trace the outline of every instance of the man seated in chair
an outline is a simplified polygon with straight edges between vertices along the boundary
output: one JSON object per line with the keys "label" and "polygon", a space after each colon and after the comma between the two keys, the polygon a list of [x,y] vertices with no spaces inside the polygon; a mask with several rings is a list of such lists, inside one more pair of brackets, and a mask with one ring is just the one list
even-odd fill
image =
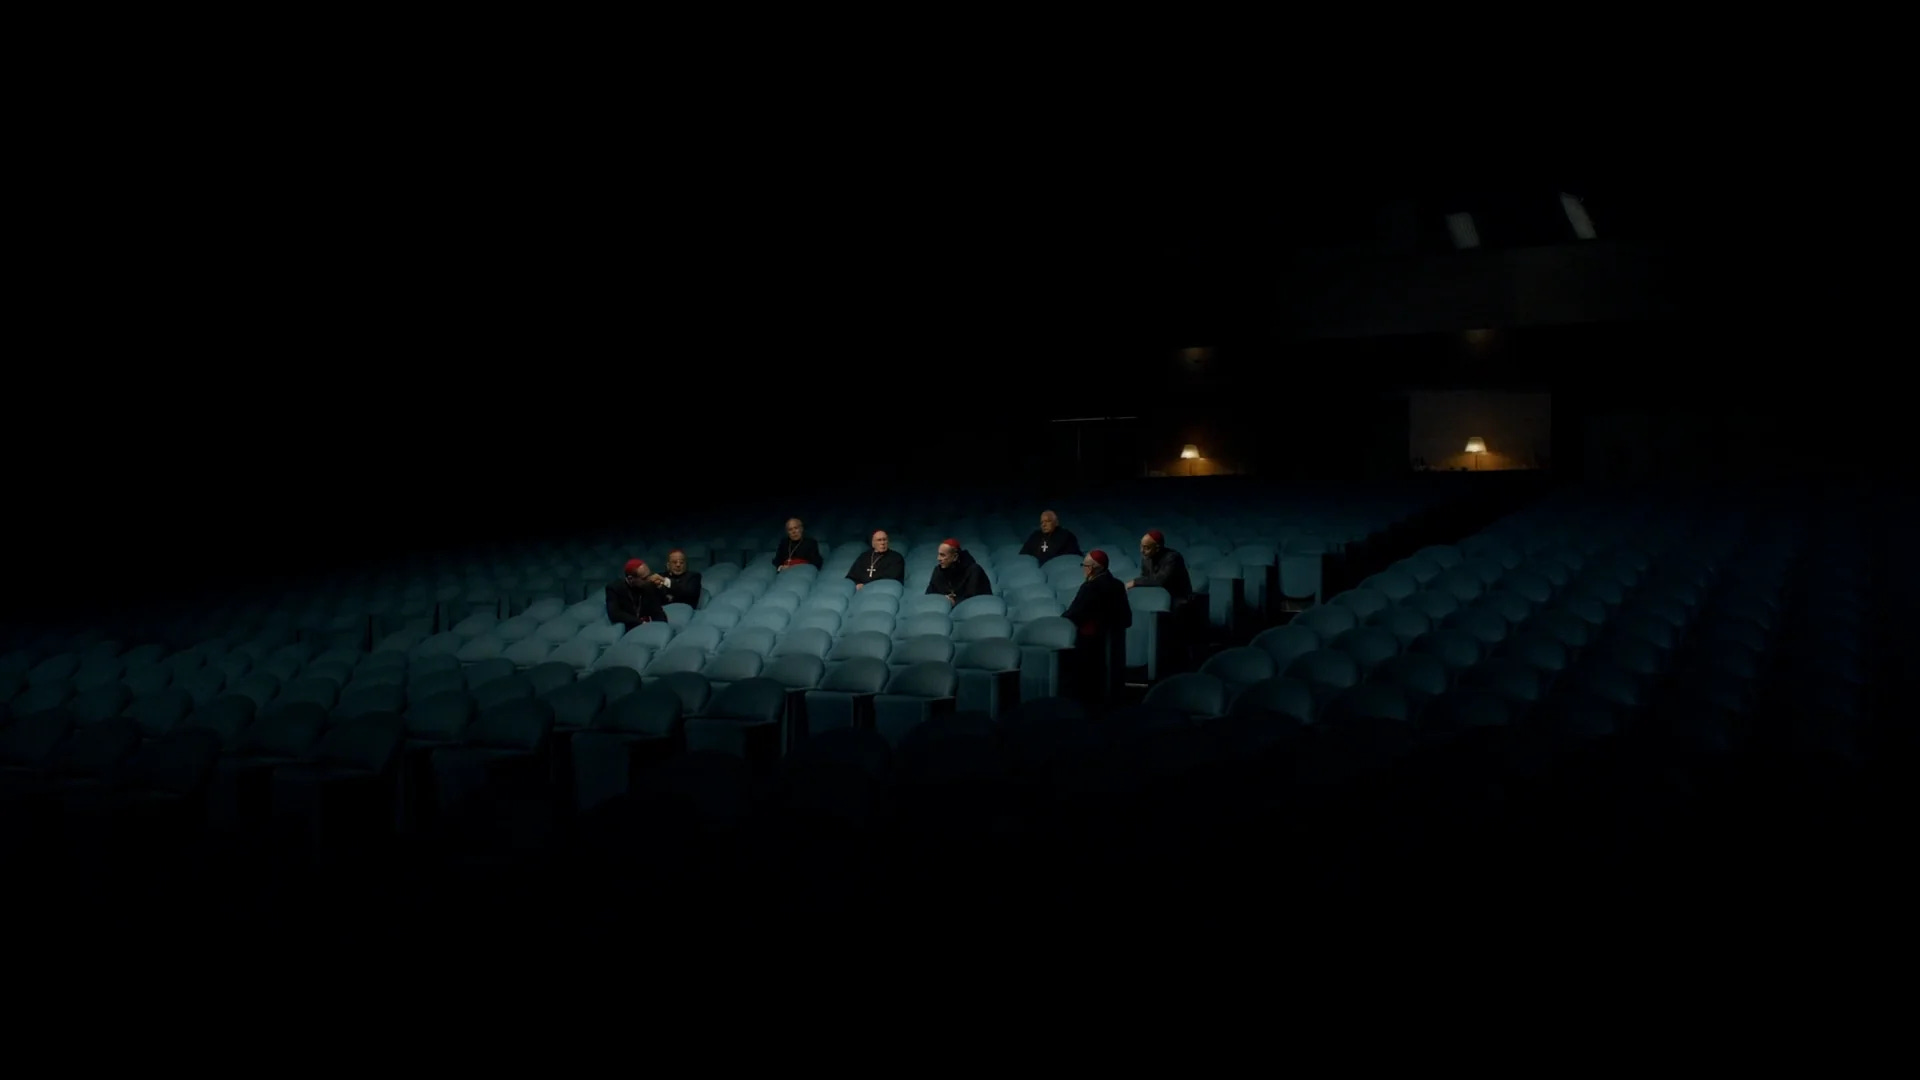
{"label": "man seated in chair", "polygon": [[644,560],[631,558],[625,565],[623,580],[607,585],[605,590],[607,611],[610,621],[631,630],[640,625],[655,621],[665,621],[663,598],[666,592],[657,583],[662,580],[660,575],[654,574]]}
{"label": "man seated in chair", "polygon": [[904,584],[905,570],[905,559],[897,552],[890,551],[889,535],[883,530],[872,533],[869,550],[858,556],[846,576],[855,583],[856,592],[872,581],[883,580],[893,580]]}
{"label": "man seated in chair", "polygon": [[1042,566],[1050,559],[1066,555],[1081,555],[1081,548],[1074,534],[1070,531],[1060,528],[1058,515],[1052,510],[1044,510],[1040,517],[1040,527],[1028,537],[1019,553],[1034,557]]}
{"label": "man seated in chair", "polygon": [[1126,584],[1125,589],[1130,590],[1137,586],[1163,587],[1170,595],[1173,609],[1179,611],[1193,599],[1194,595],[1188,570],[1180,553],[1165,546],[1163,533],[1155,528],[1147,532],[1141,539],[1140,574]]}
{"label": "man seated in chair", "polygon": [[665,575],[655,574],[649,579],[650,583],[664,591],[663,604],[682,603],[697,609],[700,604],[702,574],[690,570],[687,557],[681,549],[673,549],[668,555]]}
{"label": "man seated in chair", "polygon": [[975,596],[991,594],[990,584],[984,571],[969,553],[965,552],[957,539],[948,538],[939,545],[937,565],[931,574],[926,593],[930,595],[945,595],[952,606]]}
{"label": "man seated in chair", "polygon": [[799,518],[791,518],[786,522],[785,537],[776,551],[772,561],[779,573],[798,565],[811,565],[818,569],[823,565],[823,559],[817,541],[804,535],[804,524]]}

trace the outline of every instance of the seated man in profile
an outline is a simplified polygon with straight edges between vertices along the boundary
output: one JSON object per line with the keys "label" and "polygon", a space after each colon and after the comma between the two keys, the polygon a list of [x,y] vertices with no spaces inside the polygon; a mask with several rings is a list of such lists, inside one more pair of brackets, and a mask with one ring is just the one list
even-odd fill
{"label": "seated man in profile", "polygon": [[695,608],[699,608],[702,575],[698,572],[691,571],[685,553],[678,548],[668,553],[666,575],[655,574],[649,579],[650,583],[664,591],[663,603],[682,603]]}
{"label": "seated man in profile", "polygon": [[963,550],[958,540],[950,538],[940,544],[938,550],[938,564],[931,574],[926,593],[932,595],[945,595],[952,606],[974,596],[992,594],[986,574],[970,554]]}
{"label": "seated man in profile", "polygon": [[870,548],[856,559],[846,576],[855,583],[856,592],[867,583],[878,580],[894,580],[904,584],[905,568],[904,558],[897,552],[891,551],[889,537],[885,530],[873,532],[870,542]]}
{"label": "seated man in profile", "polygon": [[1177,611],[1183,608],[1192,600],[1194,595],[1188,570],[1180,553],[1165,546],[1163,532],[1153,528],[1142,537],[1140,549],[1141,553],[1140,574],[1125,585],[1128,591],[1139,585],[1165,588],[1170,595],[1172,608]]}
{"label": "seated man in profile", "polygon": [[1125,663],[1125,632],[1133,623],[1127,588],[1108,572],[1109,557],[1097,548],[1082,559],[1084,581],[1063,616],[1076,625],[1079,635],[1074,662],[1079,665],[1077,684],[1082,701],[1108,701],[1123,676]]}
{"label": "seated man in profile", "polygon": [[1020,553],[1034,557],[1042,566],[1050,559],[1066,555],[1081,555],[1081,548],[1073,532],[1060,528],[1058,515],[1052,510],[1044,510],[1039,519],[1040,527],[1028,537]]}
{"label": "seated man in profile", "polygon": [[798,565],[811,565],[818,569],[823,565],[823,559],[817,541],[804,535],[804,524],[799,518],[790,518],[786,523],[785,537],[773,556],[773,563],[779,573]]}
{"label": "seated man in profile", "polygon": [[666,620],[662,599],[664,592],[656,583],[661,577],[653,573],[644,560],[631,558],[625,565],[623,580],[607,585],[605,589],[607,612],[611,621],[630,630],[647,623]]}

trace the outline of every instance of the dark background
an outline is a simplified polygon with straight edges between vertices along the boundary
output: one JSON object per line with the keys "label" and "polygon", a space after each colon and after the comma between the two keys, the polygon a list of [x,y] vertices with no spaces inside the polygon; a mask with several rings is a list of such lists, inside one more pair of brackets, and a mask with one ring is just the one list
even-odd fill
{"label": "dark background", "polygon": [[[1176,175],[1114,161],[916,153],[794,157],[777,145],[641,162],[527,133],[510,160],[449,124],[231,148],[175,135],[144,143],[144,184],[116,187],[50,256],[32,301],[54,334],[42,360],[17,365],[5,449],[15,464],[9,542],[30,580],[20,605],[64,607],[89,594],[184,592],[269,571],[646,519],[660,504],[640,493],[668,481],[673,513],[711,503],[760,508],[770,528],[808,495],[955,490],[1018,474],[1041,496],[1128,478],[1203,428],[1211,454],[1270,478],[1373,481],[1406,471],[1406,394],[1415,389],[1510,388],[1553,393],[1556,475],[1581,479],[1585,418],[1625,410],[1664,417],[1674,430],[1727,431],[1719,416],[1757,416],[1805,441],[1800,469],[1878,467],[1905,401],[1881,389],[1896,361],[1862,346],[1843,305],[1859,303],[1860,261],[1822,261],[1849,239],[1836,213],[1784,238],[1762,195],[1661,179],[1542,176],[1497,184],[1296,179],[1293,175]],[[1136,417],[1077,449],[1060,417]],[[1584,198],[1600,238],[1577,242],[1557,198],[1565,190]],[[1453,252],[1443,215],[1474,212],[1485,247]],[[1745,455],[1716,434],[1715,457],[1737,467]]]}

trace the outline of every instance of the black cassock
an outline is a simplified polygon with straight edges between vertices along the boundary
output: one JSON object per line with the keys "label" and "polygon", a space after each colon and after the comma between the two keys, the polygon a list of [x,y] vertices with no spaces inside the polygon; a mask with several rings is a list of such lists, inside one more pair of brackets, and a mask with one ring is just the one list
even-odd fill
{"label": "black cassock", "polygon": [[1075,624],[1083,638],[1123,632],[1132,624],[1131,607],[1125,585],[1110,574],[1102,573],[1082,584],[1063,616]]}
{"label": "black cassock", "polygon": [[1081,700],[1095,703],[1111,701],[1123,677],[1125,665],[1125,635],[1133,620],[1126,586],[1109,573],[1101,573],[1082,584],[1063,616],[1076,625],[1079,635],[1072,661],[1076,669],[1073,680]]}
{"label": "black cassock", "polygon": [[689,571],[679,575],[663,575],[666,580],[664,603],[683,603],[695,608],[699,608],[701,589],[701,573]]}
{"label": "black cassock", "polygon": [[930,576],[926,594],[954,596],[955,604],[975,596],[991,594],[990,584],[984,571],[969,553],[962,550],[951,567],[935,567]]}
{"label": "black cassock", "polygon": [[663,590],[648,584],[636,586],[621,581],[607,585],[605,590],[607,610],[610,620],[630,630],[644,622],[665,620],[662,599]]}
{"label": "black cassock", "polygon": [[905,565],[904,556],[893,550],[877,554],[870,548],[857,558],[846,576],[857,584],[863,585],[871,581],[892,580],[904,583]]}
{"label": "black cassock", "polygon": [[1051,535],[1037,529],[1028,537],[1021,549],[1021,554],[1033,556],[1042,566],[1050,559],[1064,555],[1084,555],[1074,533],[1062,528],[1056,528]]}
{"label": "black cassock", "polygon": [[772,564],[778,568],[790,563],[804,563],[811,564],[817,569],[824,565],[817,541],[811,537],[804,537],[796,542],[783,536],[772,559]]}

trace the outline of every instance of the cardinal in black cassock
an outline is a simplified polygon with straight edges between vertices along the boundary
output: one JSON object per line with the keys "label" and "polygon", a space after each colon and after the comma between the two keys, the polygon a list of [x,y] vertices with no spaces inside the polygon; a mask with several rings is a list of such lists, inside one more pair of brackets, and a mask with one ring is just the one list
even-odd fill
{"label": "cardinal in black cassock", "polygon": [[654,576],[643,560],[631,559],[625,564],[623,580],[607,585],[605,589],[607,611],[610,621],[629,630],[652,621],[665,621],[666,617],[662,602],[664,590],[649,580]]}
{"label": "cardinal in black cassock", "polygon": [[894,580],[904,584],[905,568],[904,558],[897,552],[890,550],[889,536],[884,531],[873,533],[870,548],[856,558],[847,575],[856,585],[856,591],[869,582],[881,580]]}
{"label": "cardinal in black cassock", "polygon": [[946,595],[954,605],[974,596],[991,594],[990,584],[984,571],[969,553],[963,550],[958,540],[949,538],[940,545],[938,551],[938,564],[931,574],[926,593],[933,595]]}
{"label": "cardinal in black cassock", "polygon": [[1154,528],[1142,536],[1140,574],[1125,586],[1129,589],[1138,586],[1150,586],[1164,588],[1169,592],[1173,608],[1178,610],[1186,607],[1194,598],[1189,572],[1181,553],[1165,546],[1164,533]]}
{"label": "cardinal in black cassock", "polygon": [[1077,681],[1082,700],[1096,702],[1107,701],[1124,673],[1125,657],[1125,633],[1133,621],[1127,587],[1108,572],[1108,555],[1097,549],[1083,557],[1082,563],[1085,580],[1063,616],[1077,626],[1079,637],[1074,653],[1074,662],[1079,668]]}
{"label": "cardinal in black cassock", "polygon": [[798,518],[787,521],[785,535],[776,550],[772,560],[776,568],[781,571],[796,565],[809,564],[818,569],[824,564],[817,541],[804,535],[804,525]]}
{"label": "cardinal in black cassock", "polygon": [[1020,553],[1034,557],[1043,565],[1050,559],[1064,555],[1081,555],[1082,551],[1074,534],[1070,531],[1060,528],[1057,513],[1048,509],[1041,516],[1039,529],[1031,533],[1022,547]]}

